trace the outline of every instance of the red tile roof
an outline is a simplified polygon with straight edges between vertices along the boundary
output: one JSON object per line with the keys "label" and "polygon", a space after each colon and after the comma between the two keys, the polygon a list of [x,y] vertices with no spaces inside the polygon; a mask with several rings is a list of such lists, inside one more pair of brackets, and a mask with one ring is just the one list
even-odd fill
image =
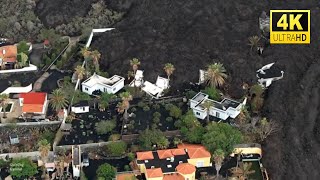
{"label": "red tile roof", "polygon": [[31,92],[27,93],[22,93],[20,94],[20,98],[21,98],[25,99],[23,100],[23,104],[34,104],[43,105],[46,99],[47,94],[46,93],[34,92]]}
{"label": "red tile roof", "polygon": [[134,177],[136,176],[132,173],[127,173],[123,174],[119,174],[116,176],[116,180],[125,180],[129,179],[133,177]]}
{"label": "red tile roof", "polygon": [[13,45],[8,45],[10,46],[4,46],[0,47],[0,58],[4,58],[2,59],[6,62],[15,62],[17,57],[17,46]]}
{"label": "red tile roof", "polygon": [[177,172],[181,174],[191,174],[195,172],[196,170],[195,166],[192,165],[188,163],[183,163],[179,164],[176,168]]}
{"label": "red tile roof", "polygon": [[163,173],[161,168],[154,168],[152,169],[146,169],[146,177],[149,178],[163,177]]}
{"label": "red tile roof", "polygon": [[187,153],[188,153],[190,159],[202,158],[211,157],[211,155],[209,151],[207,151],[205,147],[201,145],[191,144],[182,144],[178,145],[178,148],[185,149],[187,149]]}
{"label": "red tile roof", "polygon": [[137,152],[137,160],[147,160],[154,159],[152,152],[153,151],[147,151],[145,152]]}
{"label": "red tile roof", "polygon": [[185,155],[186,153],[184,149],[171,149],[172,154],[176,156],[177,155]]}
{"label": "red tile roof", "polygon": [[177,173],[173,173],[171,174],[164,174],[163,180],[185,180],[185,178],[181,175]]}
{"label": "red tile roof", "polygon": [[22,111],[25,113],[35,113],[41,112],[43,111],[43,107],[45,104],[47,94],[46,93],[42,93],[33,92],[29,93],[22,93],[20,94],[20,98],[23,98],[23,106]]}
{"label": "red tile roof", "polygon": [[157,150],[158,155],[160,159],[164,159],[172,157],[174,157],[174,155],[172,153],[170,149],[166,149],[168,150]]}

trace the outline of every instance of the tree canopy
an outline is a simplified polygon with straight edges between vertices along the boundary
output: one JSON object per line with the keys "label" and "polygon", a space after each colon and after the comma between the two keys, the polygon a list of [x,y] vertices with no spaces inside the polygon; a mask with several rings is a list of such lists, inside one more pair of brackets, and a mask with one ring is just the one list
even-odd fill
{"label": "tree canopy", "polygon": [[208,150],[213,154],[217,149],[221,149],[226,153],[224,154],[229,154],[233,151],[234,145],[241,143],[243,139],[243,137],[240,131],[226,123],[211,123],[213,124],[209,124],[206,128],[207,131],[203,136],[202,144],[205,145]]}
{"label": "tree canopy", "polygon": [[22,158],[20,159],[13,159],[10,165],[10,175],[18,178],[25,177],[31,177],[38,173],[37,169],[37,165],[30,160],[31,159],[26,158]]}
{"label": "tree canopy", "polygon": [[97,170],[96,172],[98,179],[110,180],[111,179],[115,178],[116,172],[115,168],[109,164],[107,163],[103,163],[105,164],[100,165]]}
{"label": "tree canopy", "polygon": [[168,141],[167,139],[160,130],[156,129],[146,129],[146,130],[140,133],[138,140],[142,149],[147,150],[151,150],[153,149],[153,145],[157,145],[157,147],[162,148],[166,148],[168,145]]}
{"label": "tree canopy", "polygon": [[182,134],[183,135],[185,140],[191,143],[200,143],[202,139],[203,134],[205,133],[205,129],[194,115],[192,111],[193,110],[190,110],[181,118],[179,126]]}

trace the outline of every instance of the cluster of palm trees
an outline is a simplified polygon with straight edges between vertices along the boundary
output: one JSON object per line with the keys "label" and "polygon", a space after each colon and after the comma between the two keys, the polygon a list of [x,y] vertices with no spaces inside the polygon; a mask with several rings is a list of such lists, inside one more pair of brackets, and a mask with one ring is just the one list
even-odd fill
{"label": "cluster of palm trees", "polygon": [[85,47],[81,49],[81,53],[84,58],[85,61],[87,76],[89,72],[88,67],[89,64],[91,60],[93,64],[94,65],[96,73],[97,72],[99,72],[100,68],[99,69],[100,65],[99,62],[101,57],[101,53],[97,50],[91,51],[90,50],[88,47]]}
{"label": "cluster of palm trees", "polygon": [[126,121],[128,118],[128,110],[130,107],[130,102],[133,98],[131,94],[128,92],[124,92],[120,94],[120,96],[122,100],[122,102],[119,102],[117,106],[117,109],[119,113],[123,113],[123,116]]}
{"label": "cluster of palm trees", "polygon": [[51,103],[52,108],[56,110],[56,112],[58,112],[63,109],[67,107],[69,102],[68,101],[64,92],[60,89],[57,89],[52,92],[52,97],[50,101],[50,105]]}

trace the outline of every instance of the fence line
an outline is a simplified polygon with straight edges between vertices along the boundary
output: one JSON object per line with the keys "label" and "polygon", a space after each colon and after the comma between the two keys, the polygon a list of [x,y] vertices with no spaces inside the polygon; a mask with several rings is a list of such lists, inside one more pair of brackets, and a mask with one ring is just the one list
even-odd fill
{"label": "fence line", "polygon": [[62,122],[60,121],[52,121],[48,122],[27,122],[11,123],[1,123],[0,126],[1,127],[16,125],[17,126],[27,126],[42,125],[48,125],[59,124]]}

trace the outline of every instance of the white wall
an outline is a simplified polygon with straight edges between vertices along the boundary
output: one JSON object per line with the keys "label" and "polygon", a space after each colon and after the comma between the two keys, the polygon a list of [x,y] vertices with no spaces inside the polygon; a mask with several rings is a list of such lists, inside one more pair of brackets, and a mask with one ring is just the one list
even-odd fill
{"label": "white wall", "polygon": [[29,67],[25,67],[20,69],[3,70],[0,70],[0,74],[10,73],[23,72],[33,71],[37,71],[38,67],[37,69],[37,66],[30,64]]}
{"label": "white wall", "polygon": [[[124,87],[124,80],[120,80],[120,81],[113,85],[112,87],[108,86],[104,86],[101,84],[95,84],[95,85],[91,87],[85,86],[87,85],[82,84],[82,91],[87,93],[91,95],[92,95],[92,93],[96,90],[100,90],[102,92],[107,92],[111,94],[115,94],[116,93]],[[87,88],[88,90],[85,89]]]}
{"label": "white wall", "polygon": [[9,87],[4,91],[1,93],[0,94],[4,94],[17,93],[27,93],[31,91],[32,89],[32,84],[28,85],[30,86],[22,87]]}
{"label": "white wall", "polygon": [[[225,111],[219,110],[221,109],[214,108],[210,108],[210,110],[209,114],[212,116],[225,120],[229,117],[228,113]],[[219,113],[219,117],[217,117],[217,111]]]}
{"label": "white wall", "polygon": [[195,109],[193,109],[193,112],[196,117],[200,119],[205,119],[207,115],[206,111],[202,111]]}

